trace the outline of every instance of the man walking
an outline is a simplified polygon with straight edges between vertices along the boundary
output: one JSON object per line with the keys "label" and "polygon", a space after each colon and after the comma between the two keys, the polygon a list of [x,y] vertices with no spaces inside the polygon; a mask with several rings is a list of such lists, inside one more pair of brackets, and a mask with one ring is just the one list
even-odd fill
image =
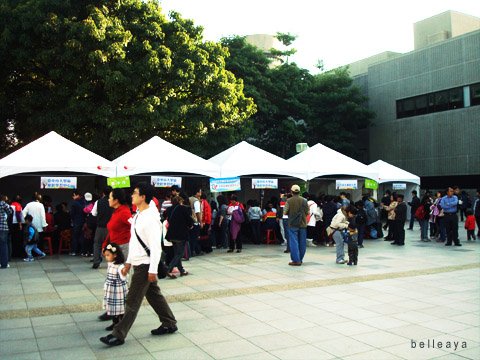
{"label": "man walking", "polygon": [[413,230],[414,223],[415,219],[415,213],[417,209],[420,205],[420,200],[417,195],[417,191],[413,189],[412,194],[412,201],[407,203],[409,204],[407,205],[411,206],[411,209],[410,222],[408,230]]}
{"label": "man walking", "polygon": [[440,205],[444,212],[444,222],[447,234],[447,241],[444,246],[452,246],[452,242],[454,242],[456,246],[462,246],[458,238],[458,218],[457,214],[458,206],[458,199],[456,195],[454,195],[454,190],[451,186],[447,190],[446,195],[440,200]]}
{"label": "man walking", "polygon": [[107,224],[110,219],[112,215],[113,209],[109,205],[108,199],[109,195],[112,190],[111,186],[107,186],[103,191],[102,197],[96,202],[92,210],[91,214],[97,218],[97,227],[95,232],[93,248],[94,254],[92,269],[98,269],[102,260],[102,243],[106,238],[108,233],[107,228]]}
{"label": "man walking", "polygon": [[394,232],[393,237],[394,241],[391,245],[395,244],[401,246],[405,245],[405,229],[404,229],[407,213],[407,206],[404,202],[404,194],[397,194],[397,205],[394,210],[395,214],[394,227]]}
{"label": "man walking", "polygon": [[298,266],[302,265],[303,260],[306,250],[306,230],[307,226],[306,217],[309,212],[309,208],[306,199],[300,196],[300,187],[297,185],[293,185],[291,189],[292,197],[286,201],[283,214],[288,215],[288,236],[289,240],[291,261],[289,265],[294,266]]}
{"label": "man walking", "polygon": [[160,327],[151,331],[153,335],[171,334],[177,331],[176,320],[157,283],[157,270],[161,255],[161,248],[160,241],[162,233],[160,219],[156,210],[149,206],[153,193],[153,188],[148,183],[139,183],[132,194],[132,203],[136,205],[139,213],[134,217],[131,228],[131,237],[128,256],[122,273],[125,277],[132,266],[134,270],[126,300],[125,313],[121,321],[114,326],[113,333],[99,339],[108,346],[117,346],[123,344],[128,333],[135,320],[142,302],[145,297],[159,317],[161,323]]}

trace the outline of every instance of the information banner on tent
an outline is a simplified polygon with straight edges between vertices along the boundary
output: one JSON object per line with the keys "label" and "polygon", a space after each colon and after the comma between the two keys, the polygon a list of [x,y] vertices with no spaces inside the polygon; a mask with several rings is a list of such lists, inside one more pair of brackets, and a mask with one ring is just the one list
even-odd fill
{"label": "information banner on tent", "polygon": [[40,181],[41,183],[40,185],[41,189],[76,189],[77,187],[77,177],[41,177]]}
{"label": "information banner on tent", "polygon": [[336,190],[356,190],[358,187],[358,181],[356,180],[336,180]]}
{"label": "information banner on tent", "polygon": [[278,189],[278,179],[252,179],[252,189]]}
{"label": "information banner on tent", "polygon": [[241,190],[240,177],[233,177],[231,178],[224,178],[210,179],[210,191],[213,192],[222,192],[237,191]]}
{"label": "information banner on tent", "polygon": [[365,179],[365,183],[364,187],[367,189],[377,190],[378,188],[378,182],[374,181],[376,180],[369,179]]}
{"label": "information banner on tent", "polygon": [[123,177],[119,177],[107,178],[107,185],[111,186],[113,188],[129,188],[130,186],[130,178],[129,176],[125,176]]}
{"label": "information banner on tent", "polygon": [[169,188],[173,186],[173,185],[177,185],[180,189],[181,187],[182,181],[182,177],[177,177],[157,176],[151,176],[151,184],[155,187],[165,188]]}
{"label": "information banner on tent", "polygon": [[392,189],[395,190],[406,190],[407,186],[406,187],[406,183],[393,183],[392,185]]}

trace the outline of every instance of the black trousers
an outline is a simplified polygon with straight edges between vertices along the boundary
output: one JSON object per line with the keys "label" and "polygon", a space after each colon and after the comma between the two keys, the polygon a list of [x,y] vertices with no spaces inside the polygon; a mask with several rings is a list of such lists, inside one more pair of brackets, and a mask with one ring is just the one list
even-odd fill
{"label": "black trousers", "polygon": [[348,244],[348,249],[349,263],[354,263],[352,264],[357,265],[358,261],[358,245],[357,241],[350,241]]}
{"label": "black trousers", "polygon": [[403,244],[405,243],[405,232],[404,225],[405,227],[405,222],[400,220],[395,220],[394,223],[394,231],[393,238],[395,243],[404,245]]}
{"label": "black trousers", "polygon": [[454,214],[445,214],[444,219],[445,227],[447,235],[447,240],[446,244],[452,245],[452,242],[456,244],[460,243],[458,237],[458,217],[456,213],[452,213]]}

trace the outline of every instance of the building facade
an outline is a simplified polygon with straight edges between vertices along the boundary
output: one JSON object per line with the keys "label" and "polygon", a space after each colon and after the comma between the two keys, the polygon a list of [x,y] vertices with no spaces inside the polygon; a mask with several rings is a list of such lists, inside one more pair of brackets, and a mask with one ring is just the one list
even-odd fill
{"label": "building facade", "polygon": [[450,184],[472,189],[480,186],[480,19],[451,10],[415,24],[415,50],[405,54],[392,54],[388,57],[373,57],[354,63],[352,76],[356,85],[363,89],[369,100],[369,108],[377,114],[368,132],[368,163],[381,159],[422,177],[422,188],[442,188]]}

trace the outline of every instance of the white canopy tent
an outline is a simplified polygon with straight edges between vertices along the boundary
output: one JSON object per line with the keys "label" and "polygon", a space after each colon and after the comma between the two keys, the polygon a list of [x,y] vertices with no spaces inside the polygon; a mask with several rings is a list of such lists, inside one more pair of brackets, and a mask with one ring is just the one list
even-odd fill
{"label": "white canopy tent", "polygon": [[394,182],[404,182],[413,183],[420,186],[420,177],[417,176],[402,169],[381,160],[379,160],[367,166],[377,171],[379,175],[379,183]]}
{"label": "white canopy tent", "polygon": [[307,174],[307,181],[317,177],[331,175],[346,175],[362,177],[377,180],[378,178],[378,171],[360,162],[338,152],[319,143],[315,145],[287,160],[288,165],[292,165],[296,164],[303,168]]}
{"label": "white canopy tent", "polygon": [[0,177],[24,173],[39,172],[52,172],[56,171],[85,173],[105,176],[108,177],[115,175],[115,165],[108,160],[76,144],[56,133],[52,131],[44,136],[28,144],[16,151],[0,160]]}
{"label": "white canopy tent", "polygon": [[210,177],[219,177],[219,166],[170,143],[155,135],[149,140],[114,160],[117,165],[117,176],[126,176],[147,173],[160,173],[171,172],[195,174],[204,175]]}
{"label": "white canopy tent", "polygon": [[293,163],[288,163],[282,158],[265,151],[246,142],[244,141],[224,151],[209,159],[213,163],[217,164],[220,168],[220,177],[232,177],[250,175],[281,175],[295,177],[301,179],[306,180],[306,173],[299,164]]}

